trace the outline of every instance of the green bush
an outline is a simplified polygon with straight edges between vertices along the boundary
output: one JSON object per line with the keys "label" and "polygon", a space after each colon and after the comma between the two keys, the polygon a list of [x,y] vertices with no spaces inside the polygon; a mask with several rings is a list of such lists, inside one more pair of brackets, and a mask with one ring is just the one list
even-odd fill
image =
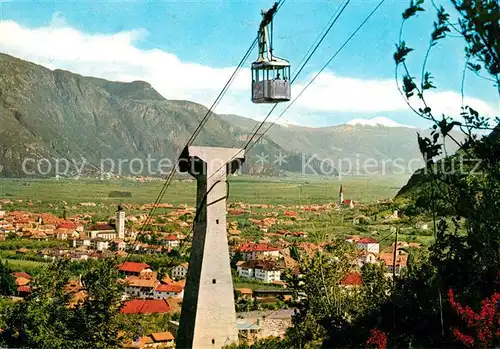
{"label": "green bush", "polygon": [[109,191],[108,197],[132,197],[132,194],[133,193],[124,191],[125,192],[119,191],[111,191],[110,193]]}

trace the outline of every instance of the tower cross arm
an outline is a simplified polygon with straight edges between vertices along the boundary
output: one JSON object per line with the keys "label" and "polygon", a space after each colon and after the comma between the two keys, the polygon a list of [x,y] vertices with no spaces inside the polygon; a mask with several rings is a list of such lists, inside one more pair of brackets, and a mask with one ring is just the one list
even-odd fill
{"label": "tower cross arm", "polygon": [[273,17],[276,12],[278,7],[278,3],[276,2],[275,2],[272,8],[267,11],[262,11],[263,19],[260,25],[260,27],[261,29],[268,25],[272,21]]}

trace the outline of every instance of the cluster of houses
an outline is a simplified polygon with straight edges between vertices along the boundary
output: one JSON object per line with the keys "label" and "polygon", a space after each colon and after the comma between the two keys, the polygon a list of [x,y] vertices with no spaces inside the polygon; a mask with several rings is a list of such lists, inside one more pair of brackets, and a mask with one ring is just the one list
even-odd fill
{"label": "cluster of houses", "polygon": [[392,276],[393,273],[398,275],[407,267],[408,255],[407,248],[421,248],[421,244],[417,243],[398,242],[396,246],[393,244],[384,250],[380,252],[380,245],[378,241],[371,237],[348,236],[344,239],[348,242],[356,244],[358,250],[357,265],[360,267],[367,263],[383,263],[386,269],[387,276]]}
{"label": "cluster of houses", "polygon": [[[233,259],[238,253],[241,260],[236,262],[236,266],[237,274],[241,277],[268,283],[284,285],[283,276],[286,269],[296,270],[297,266],[297,262],[290,257],[290,248],[292,244],[286,241],[281,239],[274,244],[266,242],[255,243],[251,242],[246,242],[231,248],[231,255]],[[356,269],[361,267],[367,263],[382,263],[385,267],[387,276],[392,276],[393,272],[398,276],[407,266],[408,255],[407,248],[419,248],[422,246],[418,243],[414,243],[398,242],[396,249],[396,257],[394,260],[394,244],[381,252],[379,241],[371,237],[351,236],[346,236],[345,240],[356,245],[358,252],[356,261],[354,267]],[[316,244],[305,242],[300,242],[293,245],[302,251],[311,256],[317,251],[321,252],[327,243]],[[359,272],[353,272],[352,275],[348,275],[343,283],[348,286],[359,284],[361,277]]]}
{"label": "cluster of houses", "polygon": [[[181,232],[177,231],[171,233],[161,232],[156,233],[158,237],[155,245],[135,240],[138,233],[135,229],[126,229],[126,221],[138,224],[145,222],[147,215],[127,216],[120,206],[113,221],[110,217],[111,222],[102,222],[94,224],[87,224],[92,217],[88,215],[75,216],[70,219],[63,219],[48,213],[34,213],[22,211],[2,211],[0,205],[0,241],[13,234],[17,237],[40,241],[53,240],[70,241],[71,249],[47,249],[41,254],[46,258],[56,258],[64,256],[74,260],[105,257],[111,251],[118,256],[127,256],[126,251],[145,253],[166,253],[180,246],[181,242],[185,237]],[[190,225],[183,220],[177,218],[186,213],[190,214],[192,211],[182,208],[171,213],[172,218],[166,219],[182,228]],[[157,226],[165,225],[165,222]]]}
{"label": "cluster of houses", "polygon": [[183,298],[185,284],[185,280],[173,281],[166,273],[162,279],[158,279],[158,273],[152,270],[150,266],[144,263],[134,262],[124,262],[120,267],[120,271],[124,276],[125,291],[128,297],[132,298],[151,299],[163,300],[169,298]]}
{"label": "cluster of houses", "polygon": [[[157,273],[152,270],[150,266],[144,263],[130,262],[125,262],[118,267],[122,277],[116,281],[123,283],[125,291],[123,298],[124,303],[120,311],[124,314],[172,314],[180,312],[181,305],[184,292],[185,280],[174,281],[166,275],[159,281],[157,277]],[[174,335],[169,331],[165,331],[151,334],[137,338],[124,344],[124,347],[131,348],[165,348],[174,346]],[[74,307],[77,303],[86,299],[87,295],[79,279],[74,279],[64,286],[64,291],[69,297],[69,307]],[[27,297],[32,291],[31,285],[32,277],[28,274],[24,272],[16,272],[11,275],[14,277],[17,288],[17,295],[20,297]]]}
{"label": "cluster of houses", "polygon": [[279,283],[281,280],[282,272],[285,267],[283,263],[281,263],[282,255],[279,248],[265,243],[245,243],[236,247],[231,253],[233,259],[238,252],[242,260],[238,261],[236,264],[237,272],[240,277],[252,279],[267,283]]}
{"label": "cluster of houses", "polygon": [[[185,279],[179,279],[173,280],[166,274],[159,280],[158,273],[152,270],[150,266],[144,263],[126,261],[119,266],[119,271],[122,277],[117,281],[124,285],[124,292],[123,300],[137,298],[141,299],[164,300],[171,298],[182,299],[184,294]],[[18,295],[22,297],[27,296],[31,291],[31,283],[32,277],[25,272],[15,272],[12,274],[15,279]],[[73,283],[78,284],[78,281],[73,281]]]}

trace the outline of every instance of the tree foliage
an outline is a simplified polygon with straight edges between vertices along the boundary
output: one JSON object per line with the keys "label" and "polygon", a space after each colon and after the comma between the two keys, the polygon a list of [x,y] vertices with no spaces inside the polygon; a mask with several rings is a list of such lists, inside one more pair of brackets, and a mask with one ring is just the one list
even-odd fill
{"label": "tree foliage", "polygon": [[[452,33],[461,37],[464,43],[465,64],[461,85],[462,95],[466,93],[465,76],[468,71],[492,82],[500,97],[499,77],[500,47],[500,7],[497,0],[450,0],[450,4],[456,12],[456,18],[432,1],[436,16],[420,74],[412,74],[407,63],[414,50],[403,39],[403,26],[419,13],[426,10],[423,0],[410,1],[410,6],[402,15],[401,35],[394,54],[396,73],[401,92],[411,109],[420,117],[433,123],[430,136],[419,135],[417,140],[426,166],[419,174],[426,189],[418,194],[417,203],[433,215],[436,223],[435,241],[431,248],[429,257],[414,265],[404,279],[398,281],[389,305],[397,315],[393,322],[393,336],[400,345],[417,345],[429,347],[457,346],[453,330],[457,320],[444,298],[443,292],[451,287],[455,292],[455,296],[470,304],[471,309],[479,307],[483,299],[492,295],[498,290],[497,275],[500,265],[500,219],[497,212],[500,204],[500,168],[498,164],[500,139],[498,122],[479,113],[473,106],[461,105],[461,115],[442,115],[438,117],[426,98],[428,92],[438,86],[427,68],[433,50]],[[444,142],[447,138],[459,146],[459,151],[453,156],[448,156]],[[438,161],[438,157],[443,155],[448,157]]]}
{"label": "tree foliage", "polygon": [[[500,218],[497,211],[500,206],[500,122],[480,114],[472,105],[461,105],[461,115],[437,115],[426,99],[428,92],[439,87],[427,66],[433,50],[452,33],[462,37],[464,44],[465,64],[462,82],[467,71],[492,82],[499,93],[500,8],[497,0],[450,0],[454,15],[432,2],[436,15],[420,74],[412,73],[407,62],[415,50],[403,39],[404,27],[412,18],[429,9],[422,0],[412,0],[402,15],[401,33],[394,55],[399,89],[411,109],[420,117],[431,122],[432,128],[429,136],[418,134],[417,142],[425,162],[425,168],[420,171],[419,185],[424,185],[425,190],[417,193],[416,201],[407,214],[432,214],[435,224],[435,240],[428,254],[410,252],[407,271],[390,284],[385,280],[383,270],[375,266],[363,267],[363,285],[354,292],[342,292],[340,285],[343,276],[352,266],[352,261],[338,243],[329,253],[304,260],[301,268],[304,278],[290,280],[304,298],[298,302],[298,312],[293,319],[294,326],[286,333],[290,346],[301,348],[318,346],[333,347],[360,347],[368,345],[383,347],[390,342],[396,347],[455,347],[459,344],[495,344],[496,328],[489,326],[495,318],[492,314],[491,298],[498,290],[498,271],[500,267]],[[452,158],[446,151],[445,140],[450,140],[460,148]],[[446,302],[446,290],[452,288],[455,292],[452,306]],[[469,305],[468,310],[460,316],[459,299]],[[461,89],[464,95],[466,85],[462,83]],[[492,335],[488,337],[486,326]]]}
{"label": "tree foliage", "polygon": [[[384,268],[377,264],[364,266],[361,270],[356,271],[356,264],[357,254],[354,245],[339,240],[334,242],[322,253],[318,253],[311,258],[304,257],[300,266],[300,273],[302,277],[298,278],[294,275],[290,275],[288,282],[296,289],[298,299],[296,303],[297,311],[293,318],[293,327],[287,331],[287,340],[291,346],[299,348],[311,348],[320,346],[329,347],[347,347],[355,345],[363,345],[368,337],[373,326],[371,319],[376,317],[373,313],[378,313],[380,305],[387,299],[390,286],[384,275]],[[362,286],[346,286],[342,284],[347,274],[353,272],[361,272]],[[365,322],[369,314],[369,320]]]}
{"label": "tree foliage", "polygon": [[0,261],[0,296],[10,296],[16,293],[16,285],[14,277],[11,275],[12,271],[8,266],[7,263],[2,263],[4,262]]}
{"label": "tree foliage", "polygon": [[[432,249],[433,262],[445,287],[457,287],[460,295],[478,300],[492,294],[496,287],[495,278],[500,266],[500,221],[496,212],[500,201],[500,169],[498,165],[500,138],[498,126],[494,127],[492,134],[480,136],[476,131],[490,129],[490,120],[470,106],[463,105],[461,115],[436,117],[426,99],[426,91],[433,88],[432,75],[426,70],[431,50],[452,31],[461,35],[465,43],[464,47],[467,69],[476,73],[483,69],[493,83],[499,88],[500,40],[500,8],[498,1],[486,0],[470,1],[451,0],[451,4],[458,13],[457,25],[452,23],[450,14],[442,7],[436,7],[436,18],[423,65],[420,83],[412,77],[406,62],[412,49],[400,38],[394,58],[397,66],[402,72],[402,91],[409,104],[420,117],[433,122],[431,137],[418,136],[418,140],[421,152],[427,164],[430,189],[422,202],[427,204],[431,212],[451,215],[453,220],[443,219],[438,224],[436,242]],[[460,146],[459,153],[436,164],[435,158],[444,152],[443,142],[447,137]],[[423,9],[423,1],[411,2],[409,9],[403,15],[403,24]],[[462,133],[464,141],[460,142],[451,133],[456,129]],[[416,97],[423,108],[412,107],[412,101]]]}
{"label": "tree foliage", "polygon": [[132,331],[128,329],[126,325],[120,321],[120,309],[123,284],[117,282],[118,270],[112,260],[100,260],[92,264],[80,275],[81,290],[72,291],[66,287],[72,278],[67,260],[58,260],[52,264],[33,280],[33,291],[26,299],[7,308],[3,314],[4,324],[3,341],[10,347],[47,348],[117,348],[120,344],[119,332],[123,330],[125,335],[131,335]]}
{"label": "tree foliage", "polygon": [[243,344],[234,344],[227,346],[224,347],[224,349],[266,349],[285,348],[287,344],[287,342],[275,337],[269,337],[271,338],[261,339],[256,341],[255,343],[251,344],[241,343]]}

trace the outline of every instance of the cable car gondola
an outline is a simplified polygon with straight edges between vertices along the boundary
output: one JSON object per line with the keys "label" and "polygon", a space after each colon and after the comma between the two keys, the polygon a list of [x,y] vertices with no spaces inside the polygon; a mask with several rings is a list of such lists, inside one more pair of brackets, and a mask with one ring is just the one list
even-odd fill
{"label": "cable car gondola", "polygon": [[[291,97],[290,84],[290,65],[287,60],[273,56],[272,39],[272,24],[273,16],[277,10],[278,3],[275,3],[273,7],[267,11],[262,11],[263,20],[260,25],[258,35],[259,54],[257,60],[253,62],[251,67],[252,73],[252,103],[274,103],[290,101]],[[271,25],[271,37],[269,34],[269,25]]]}

